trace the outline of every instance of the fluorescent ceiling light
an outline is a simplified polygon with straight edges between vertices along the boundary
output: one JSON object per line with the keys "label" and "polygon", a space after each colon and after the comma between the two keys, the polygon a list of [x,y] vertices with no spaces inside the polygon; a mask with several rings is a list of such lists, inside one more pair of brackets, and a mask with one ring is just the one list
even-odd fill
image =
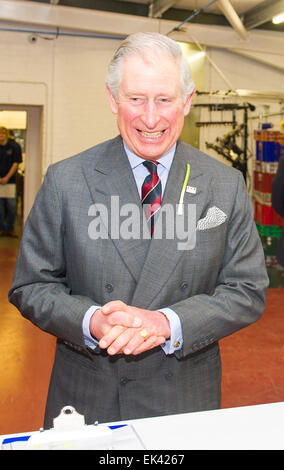
{"label": "fluorescent ceiling light", "polygon": [[200,59],[205,56],[205,52],[201,51],[203,52],[200,52],[188,57],[187,60],[191,63],[199,59]]}
{"label": "fluorescent ceiling light", "polygon": [[19,111],[1,110],[0,113],[0,126],[4,126],[8,129],[26,129],[27,127],[27,112],[25,111]]}
{"label": "fluorescent ceiling light", "polygon": [[284,22],[284,12],[280,14],[274,17],[273,17],[272,21],[274,24],[278,24]]}

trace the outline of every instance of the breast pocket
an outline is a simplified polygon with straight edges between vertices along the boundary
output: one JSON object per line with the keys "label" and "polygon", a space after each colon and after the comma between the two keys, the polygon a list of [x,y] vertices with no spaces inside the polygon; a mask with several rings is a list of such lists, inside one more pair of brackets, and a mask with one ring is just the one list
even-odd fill
{"label": "breast pocket", "polygon": [[227,222],[225,222],[215,227],[196,231],[196,242],[195,247],[193,251],[193,255],[199,258],[199,263],[204,262],[206,266],[212,263],[218,263],[222,261],[225,249],[227,229]]}

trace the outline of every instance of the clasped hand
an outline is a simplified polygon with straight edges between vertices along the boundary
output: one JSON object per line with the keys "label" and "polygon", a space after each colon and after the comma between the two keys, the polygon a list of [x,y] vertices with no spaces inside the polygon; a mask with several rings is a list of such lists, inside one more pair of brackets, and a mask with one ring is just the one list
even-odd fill
{"label": "clasped hand", "polygon": [[130,306],[118,300],[116,301],[111,301],[95,311],[90,322],[90,330],[92,335],[99,340],[99,346],[103,349],[107,349],[108,354],[113,355],[121,353],[127,355],[131,354],[136,355],[160,345],[164,343],[170,336],[170,329],[168,320],[164,314],[158,311],[153,311]]}

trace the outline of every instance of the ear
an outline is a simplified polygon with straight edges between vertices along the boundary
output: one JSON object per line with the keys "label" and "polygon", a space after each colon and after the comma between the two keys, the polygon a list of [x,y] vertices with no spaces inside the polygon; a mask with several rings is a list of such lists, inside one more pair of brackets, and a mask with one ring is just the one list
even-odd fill
{"label": "ear", "polygon": [[106,88],[109,99],[110,107],[113,114],[117,114],[118,112],[118,105],[112,93],[107,85],[106,84]]}
{"label": "ear", "polygon": [[195,94],[196,90],[195,88],[194,90],[188,97],[184,105],[184,116],[187,116],[189,113],[191,108],[192,100]]}

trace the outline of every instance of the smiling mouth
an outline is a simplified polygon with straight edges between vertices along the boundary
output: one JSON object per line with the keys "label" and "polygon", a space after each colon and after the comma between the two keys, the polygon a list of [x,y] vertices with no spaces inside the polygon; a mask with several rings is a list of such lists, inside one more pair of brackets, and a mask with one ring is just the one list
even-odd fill
{"label": "smiling mouth", "polygon": [[139,133],[143,136],[147,138],[151,138],[154,139],[158,138],[163,135],[163,134],[165,131],[150,132],[142,131],[137,129]]}

